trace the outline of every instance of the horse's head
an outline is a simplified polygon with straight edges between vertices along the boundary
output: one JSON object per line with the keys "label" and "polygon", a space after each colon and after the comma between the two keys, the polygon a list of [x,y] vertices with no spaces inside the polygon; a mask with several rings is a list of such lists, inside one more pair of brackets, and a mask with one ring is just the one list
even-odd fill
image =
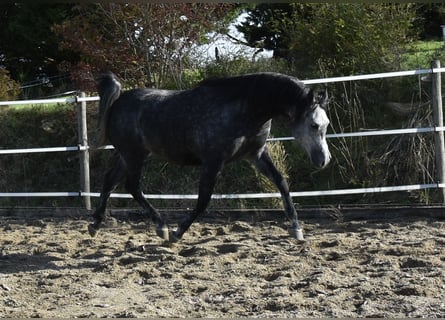
{"label": "horse's head", "polygon": [[326,112],[328,97],[327,91],[320,92],[314,96],[313,90],[307,90],[305,100],[306,108],[304,113],[293,121],[292,128],[292,133],[298,143],[302,145],[302,146],[310,157],[315,166],[323,168],[329,163],[331,156],[326,140],[326,134],[327,128],[330,122]]}

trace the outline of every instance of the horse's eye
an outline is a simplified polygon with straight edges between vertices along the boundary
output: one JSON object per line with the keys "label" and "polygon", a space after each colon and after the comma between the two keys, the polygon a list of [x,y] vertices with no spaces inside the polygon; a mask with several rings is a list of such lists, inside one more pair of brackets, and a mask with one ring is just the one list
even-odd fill
{"label": "horse's eye", "polygon": [[319,125],[315,123],[312,123],[311,126],[311,128],[318,131],[319,127]]}

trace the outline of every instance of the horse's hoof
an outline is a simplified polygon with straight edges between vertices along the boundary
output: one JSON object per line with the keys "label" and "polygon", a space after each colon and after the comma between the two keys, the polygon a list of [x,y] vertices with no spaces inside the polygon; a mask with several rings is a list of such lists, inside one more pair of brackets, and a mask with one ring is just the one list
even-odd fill
{"label": "horse's hoof", "polygon": [[169,235],[169,242],[171,243],[175,243],[180,241],[181,239],[182,238],[177,235],[177,232],[173,231],[171,231]]}
{"label": "horse's hoof", "polygon": [[156,234],[161,238],[167,241],[169,241],[169,230],[167,226],[165,225],[160,226],[156,227]]}
{"label": "horse's hoof", "polygon": [[89,224],[88,227],[88,231],[91,237],[95,237],[97,235],[98,229],[95,228],[93,224]]}
{"label": "horse's hoof", "polygon": [[301,228],[290,228],[289,231],[290,235],[294,238],[298,240],[300,242],[305,242],[306,240],[304,239],[303,232]]}

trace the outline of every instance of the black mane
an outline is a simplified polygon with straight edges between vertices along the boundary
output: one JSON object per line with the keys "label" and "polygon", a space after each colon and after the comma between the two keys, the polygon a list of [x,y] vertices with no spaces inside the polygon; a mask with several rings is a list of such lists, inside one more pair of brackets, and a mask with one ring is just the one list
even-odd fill
{"label": "black mane", "polygon": [[[262,73],[258,73],[248,74],[230,77],[221,77],[205,79],[198,84],[198,87],[204,86],[205,87],[218,87],[225,90],[233,90],[236,92],[241,89],[247,89],[245,88],[255,87],[257,92],[271,91],[276,92],[276,88],[290,87],[294,90],[304,90],[303,84],[297,78],[277,73],[266,72]],[[242,94],[246,94],[244,90]]]}
{"label": "black mane", "polygon": [[[249,105],[257,109],[264,108],[270,108],[277,105],[289,107],[296,104],[302,107],[301,110],[294,110],[294,116],[298,116],[306,110],[304,107],[309,107],[308,103],[296,103],[305,99],[308,92],[303,83],[296,78],[278,73],[265,72],[261,73],[247,74],[233,77],[213,78],[204,80],[198,84],[197,88],[207,87],[216,90],[221,90],[225,95],[235,99],[245,99]],[[270,100],[272,96],[275,100]]]}

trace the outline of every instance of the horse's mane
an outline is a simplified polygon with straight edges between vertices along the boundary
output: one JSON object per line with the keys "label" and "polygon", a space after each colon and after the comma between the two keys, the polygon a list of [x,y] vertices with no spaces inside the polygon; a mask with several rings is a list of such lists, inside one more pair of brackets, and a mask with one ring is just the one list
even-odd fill
{"label": "horse's mane", "polygon": [[292,86],[296,84],[300,89],[304,88],[296,83],[299,83],[298,79],[285,75],[279,73],[265,72],[263,73],[254,73],[236,76],[228,77],[219,77],[209,78],[202,81],[197,86],[219,87],[225,90],[235,90],[243,87],[249,86],[254,84],[258,89],[270,90],[272,85],[290,85]]}
{"label": "horse's mane", "polygon": [[[289,76],[277,73],[252,73],[233,77],[215,78],[211,78],[204,80],[198,84],[198,87],[206,87],[215,90],[220,90],[224,95],[233,99],[245,99],[248,103],[256,108],[269,108],[273,105],[285,105],[289,107],[296,104],[301,105],[296,102],[306,97],[308,90],[301,81],[294,77]],[[294,110],[298,113],[303,113],[304,108],[301,110]],[[304,104],[305,108],[308,105]],[[274,100],[271,100],[272,96]],[[298,116],[296,113],[294,116]]]}

